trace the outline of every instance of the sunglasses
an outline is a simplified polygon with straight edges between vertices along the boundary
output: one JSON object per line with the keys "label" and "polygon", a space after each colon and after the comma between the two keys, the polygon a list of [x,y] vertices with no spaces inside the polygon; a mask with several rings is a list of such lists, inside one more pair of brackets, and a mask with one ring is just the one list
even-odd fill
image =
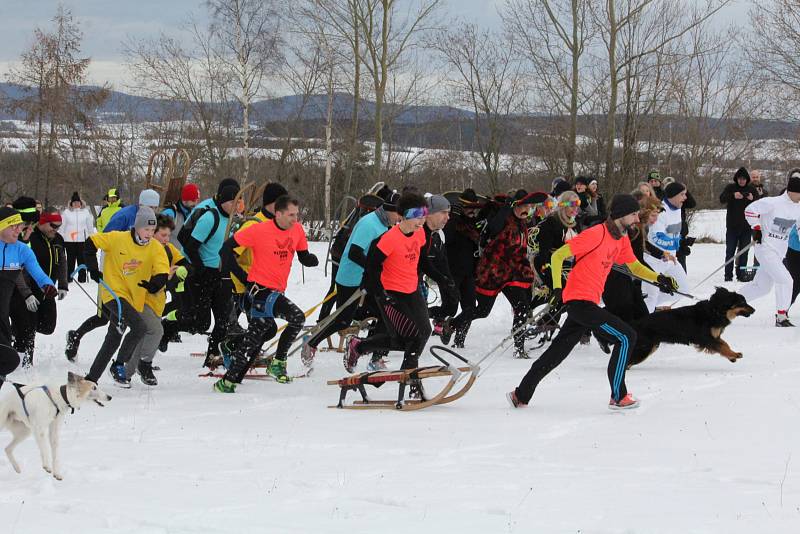
{"label": "sunglasses", "polygon": [[428,212],[427,207],[417,207],[415,208],[411,208],[405,211],[404,216],[405,219],[412,219],[421,218],[427,216]]}
{"label": "sunglasses", "polygon": [[563,201],[558,202],[558,207],[567,208],[575,207],[579,207],[581,204],[580,199],[573,199],[575,200]]}
{"label": "sunglasses", "polygon": [[59,223],[51,223],[53,222],[49,223],[51,227],[52,228],[56,230],[60,228],[63,225]]}

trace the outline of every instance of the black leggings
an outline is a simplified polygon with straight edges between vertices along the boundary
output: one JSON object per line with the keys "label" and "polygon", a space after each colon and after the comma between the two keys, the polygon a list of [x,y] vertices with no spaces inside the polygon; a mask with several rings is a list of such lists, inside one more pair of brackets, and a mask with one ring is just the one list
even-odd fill
{"label": "black leggings", "polygon": [[274,337],[277,331],[277,327],[274,317],[286,320],[288,324],[280,336],[275,356],[276,360],[286,360],[288,351],[300,332],[305,322],[305,315],[299,307],[283,295],[279,295],[273,305],[273,317],[253,317],[253,304],[264,300],[272,291],[268,289],[263,289],[252,297],[244,299],[245,309],[248,314],[248,328],[244,335],[240,335],[241,339],[233,348],[233,363],[226,373],[224,378],[230,382],[240,383],[247,371],[254,362],[265,342]]}
{"label": "black leggings", "polygon": [[[325,328],[308,340],[308,345],[315,348],[325,339],[338,332],[350,326],[354,317],[359,307],[357,303],[353,303],[346,309],[342,310],[336,318]],[[335,285],[336,292],[335,301],[337,311],[358,289],[358,287],[350,287],[337,284]],[[319,321],[323,320],[321,313]]]}
{"label": "black leggings", "polygon": [[[513,316],[512,331],[518,330],[526,321],[531,302],[530,289],[516,286],[506,286],[501,291],[513,308]],[[488,317],[498,296],[490,296],[477,293],[477,306],[471,309],[465,309],[451,323],[454,329],[458,331],[463,328],[468,327],[472,320]],[[525,331],[518,331],[514,337],[514,345],[517,350],[524,350]]]}
{"label": "black leggings", "polygon": [[614,346],[607,369],[612,398],[617,402],[626,395],[625,372],[630,353],[636,342],[636,333],[630,326],[614,315],[592,302],[586,301],[570,301],[566,303],[567,319],[550,346],[533,364],[516,389],[516,396],[522,403],[528,403],[540,381],[564,360],[587,331],[592,330],[595,334]]}
{"label": "black leggings", "polygon": [[32,363],[35,343],[35,336],[37,332],[46,335],[52,334],[56,328],[57,313],[56,300],[52,298],[44,298],[40,303],[37,312],[30,312],[27,308],[21,294],[16,290],[12,296],[11,309],[11,317],[14,336],[14,347],[17,352],[25,353],[26,364]]}
{"label": "black leggings", "polygon": [[[64,242],[67,261],[67,269],[68,275],[71,275],[76,267],[76,265],[80,265],[85,263],[84,258],[84,250],[85,242]],[[82,283],[86,282],[86,277],[87,271],[83,269],[78,273],[77,278],[78,282]]]}
{"label": "black leggings", "polygon": [[431,334],[431,327],[428,315],[427,304],[420,291],[407,294],[393,291],[385,292],[394,300],[393,304],[377,305],[387,330],[376,332],[368,337],[358,345],[357,351],[360,355],[383,350],[404,350],[404,358],[401,369],[418,368],[418,360]]}
{"label": "black leggings", "polygon": [[784,264],[791,276],[793,281],[792,296],[791,302],[794,303],[800,291],[800,251],[798,251],[791,249],[788,249],[784,260]]}

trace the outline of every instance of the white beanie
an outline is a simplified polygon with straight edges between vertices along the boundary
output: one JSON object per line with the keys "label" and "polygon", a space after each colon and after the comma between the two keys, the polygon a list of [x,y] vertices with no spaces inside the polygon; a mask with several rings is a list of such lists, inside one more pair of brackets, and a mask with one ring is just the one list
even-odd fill
{"label": "white beanie", "polygon": [[159,193],[152,189],[145,189],[140,193],[139,198],[138,205],[141,206],[158,207],[160,203],[160,198]]}

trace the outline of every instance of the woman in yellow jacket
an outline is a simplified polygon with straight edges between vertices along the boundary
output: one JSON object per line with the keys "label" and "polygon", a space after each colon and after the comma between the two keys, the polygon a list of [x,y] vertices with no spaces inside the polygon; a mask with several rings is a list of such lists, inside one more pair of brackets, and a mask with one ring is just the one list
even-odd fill
{"label": "woman in yellow jacket", "polygon": [[[130,387],[130,381],[125,372],[125,362],[131,359],[135,353],[147,354],[152,343],[156,348],[162,332],[160,318],[150,307],[145,305],[147,294],[155,294],[162,291],[168,279],[169,265],[164,247],[152,238],[156,229],[156,215],[150,207],[143,207],[137,214],[133,229],[129,231],[117,231],[92,235],[87,242],[85,256],[90,275],[95,282],[101,279],[96,257],[97,250],[105,250],[103,270],[104,280],[119,299],[123,311],[120,318],[114,297],[104,287],[100,293],[103,307],[111,320],[106,337],[86,378],[97,382],[115,352],[119,349],[117,360],[111,368],[111,373],[116,383],[122,387]],[[122,328],[118,329],[119,323],[131,329],[122,342]]]}

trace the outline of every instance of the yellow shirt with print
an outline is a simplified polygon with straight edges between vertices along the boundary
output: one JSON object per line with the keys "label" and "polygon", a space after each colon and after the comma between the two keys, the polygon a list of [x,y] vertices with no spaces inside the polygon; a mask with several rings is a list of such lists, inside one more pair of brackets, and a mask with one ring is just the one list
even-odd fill
{"label": "yellow shirt with print", "polygon": [[[246,247],[238,247],[233,250],[238,255],[237,262],[246,272],[249,272],[253,260],[251,250]],[[241,225],[237,231],[243,230],[248,227],[269,220],[263,213],[261,210],[253,217],[248,219]],[[242,294],[245,290],[245,284],[239,280],[236,276],[232,274],[231,278],[236,294]]]}
{"label": "yellow shirt with print", "polygon": [[[160,317],[163,313],[166,303],[166,288],[163,288],[155,294],[147,292],[145,300],[145,304],[148,306]],[[171,271],[174,266],[184,258],[182,254],[172,243],[168,242],[164,247],[165,249],[169,249],[169,251],[166,255],[169,262],[169,270]]]}
{"label": "yellow shirt with print", "polygon": [[[89,237],[97,248],[104,251],[103,278],[118,297],[124,299],[135,309],[139,312],[143,311],[146,297],[148,292],[145,288],[139,287],[138,282],[150,280],[152,276],[159,274],[169,274],[169,267],[166,253],[162,244],[152,238],[146,245],[137,245],[130,231],[114,231],[109,233],[96,234]],[[101,286],[100,296],[103,304],[113,300],[113,296]]]}

